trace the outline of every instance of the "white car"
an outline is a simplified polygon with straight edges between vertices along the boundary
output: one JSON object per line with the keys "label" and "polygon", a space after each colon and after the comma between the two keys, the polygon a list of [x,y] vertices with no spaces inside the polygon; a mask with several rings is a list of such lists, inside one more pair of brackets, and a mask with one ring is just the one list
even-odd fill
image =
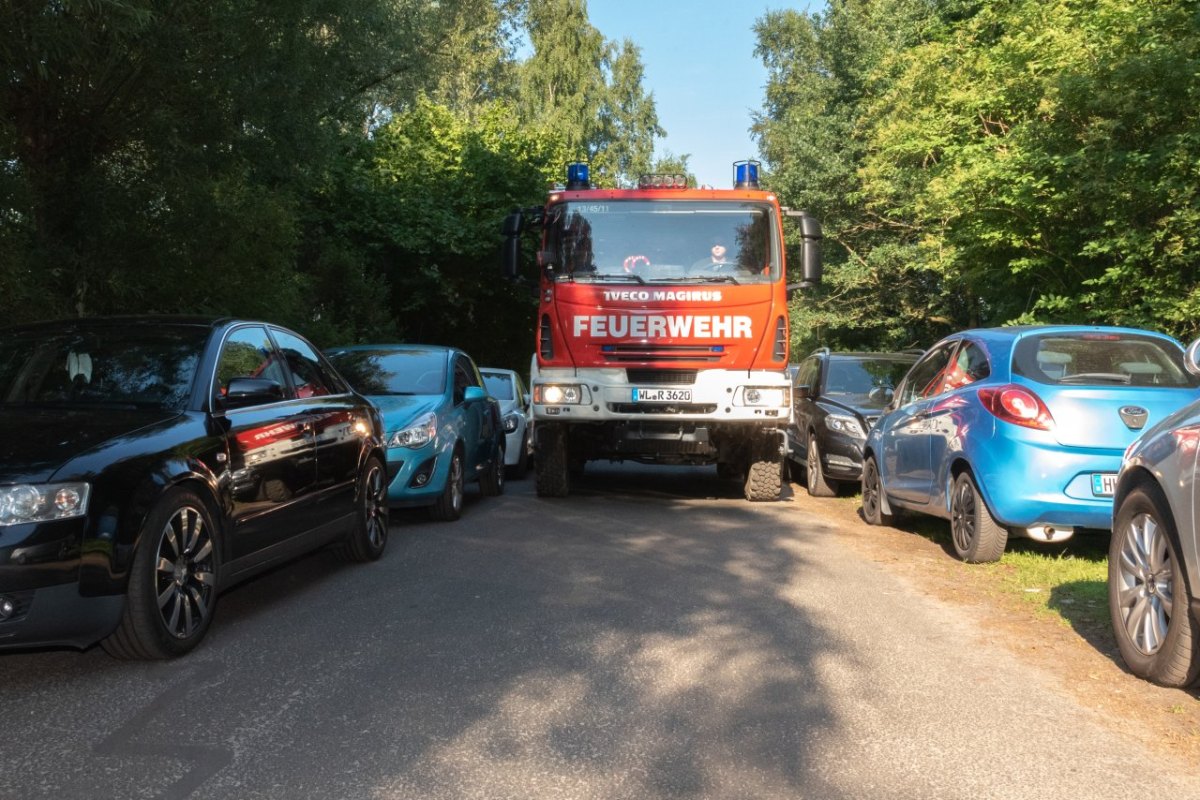
{"label": "white car", "polygon": [[524,381],[518,373],[508,369],[481,367],[480,371],[489,394],[500,402],[502,420],[506,436],[505,445],[505,464],[509,479],[520,479],[524,477],[528,469],[533,450],[530,394]]}

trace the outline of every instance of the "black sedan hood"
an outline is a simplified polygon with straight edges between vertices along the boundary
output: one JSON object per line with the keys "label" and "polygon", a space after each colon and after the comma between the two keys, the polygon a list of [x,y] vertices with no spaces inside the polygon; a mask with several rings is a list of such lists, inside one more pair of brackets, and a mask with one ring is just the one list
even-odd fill
{"label": "black sedan hood", "polygon": [[179,412],[160,409],[141,410],[103,408],[87,409],[0,407],[0,483],[46,482],[68,461],[110,440],[175,416]]}
{"label": "black sedan hood", "polygon": [[854,415],[864,420],[881,416],[883,410],[877,406],[853,403],[827,396],[822,396],[817,400],[834,413],[840,413]]}

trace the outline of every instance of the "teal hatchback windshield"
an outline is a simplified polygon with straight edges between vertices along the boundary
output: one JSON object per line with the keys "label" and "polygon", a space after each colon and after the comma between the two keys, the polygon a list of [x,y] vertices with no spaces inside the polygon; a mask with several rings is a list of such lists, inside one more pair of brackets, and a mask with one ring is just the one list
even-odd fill
{"label": "teal hatchback windshield", "polygon": [[435,395],[445,392],[447,360],[445,352],[416,349],[408,350],[380,349],[354,349],[329,352],[330,360],[356,391],[364,395]]}
{"label": "teal hatchback windshield", "polygon": [[567,201],[549,207],[545,221],[546,247],[542,254],[542,265],[556,280],[637,283],[763,283],[777,280],[781,273],[773,207],[767,203],[694,200]]}

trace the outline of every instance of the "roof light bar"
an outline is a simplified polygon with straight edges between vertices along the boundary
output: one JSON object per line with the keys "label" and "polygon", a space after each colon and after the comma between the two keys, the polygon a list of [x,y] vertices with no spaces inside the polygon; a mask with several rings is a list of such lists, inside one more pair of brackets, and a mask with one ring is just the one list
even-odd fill
{"label": "roof light bar", "polygon": [[639,176],[638,187],[641,189],[656,189],[671,188],[680,189],[687,188],[688,182],[687,176],[682,174],[643,174]]}
{"label": "roof light bar", "polygon": [[590,188],[590,168],[588,163],[584,162],[572,162],[567,164],[567,175],[566,190],[584,190]]}
{"label": "roof light bar", "polygon": [[759,172],[760,162],[753,160],[734,162],[734,189],[759,189]]}

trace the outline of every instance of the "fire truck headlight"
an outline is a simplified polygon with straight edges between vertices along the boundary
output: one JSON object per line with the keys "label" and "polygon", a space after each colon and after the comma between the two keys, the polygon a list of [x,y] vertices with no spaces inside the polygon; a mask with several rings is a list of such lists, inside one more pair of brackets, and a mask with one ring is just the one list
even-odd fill
{"label": "fire truck headlight", "polygon": [[741,405],[759,407],[780,407],[790,404],[786,389],[778,387],[744,387],[740,393]]}
{"label": "fire truck headlight", "polygon": [[575,405],[585,403],[583,389],[580,385],[570,384],[543,384],[534,387],[534,403],[550,405]]}
{"label": "fire truck headlight", "polygon": [[432,411],[418,418],[413,424],[391,434],[388,438],[388,447],[394,447],[419,448],[429,443],[435,438],[437,429],[437,417]]}

